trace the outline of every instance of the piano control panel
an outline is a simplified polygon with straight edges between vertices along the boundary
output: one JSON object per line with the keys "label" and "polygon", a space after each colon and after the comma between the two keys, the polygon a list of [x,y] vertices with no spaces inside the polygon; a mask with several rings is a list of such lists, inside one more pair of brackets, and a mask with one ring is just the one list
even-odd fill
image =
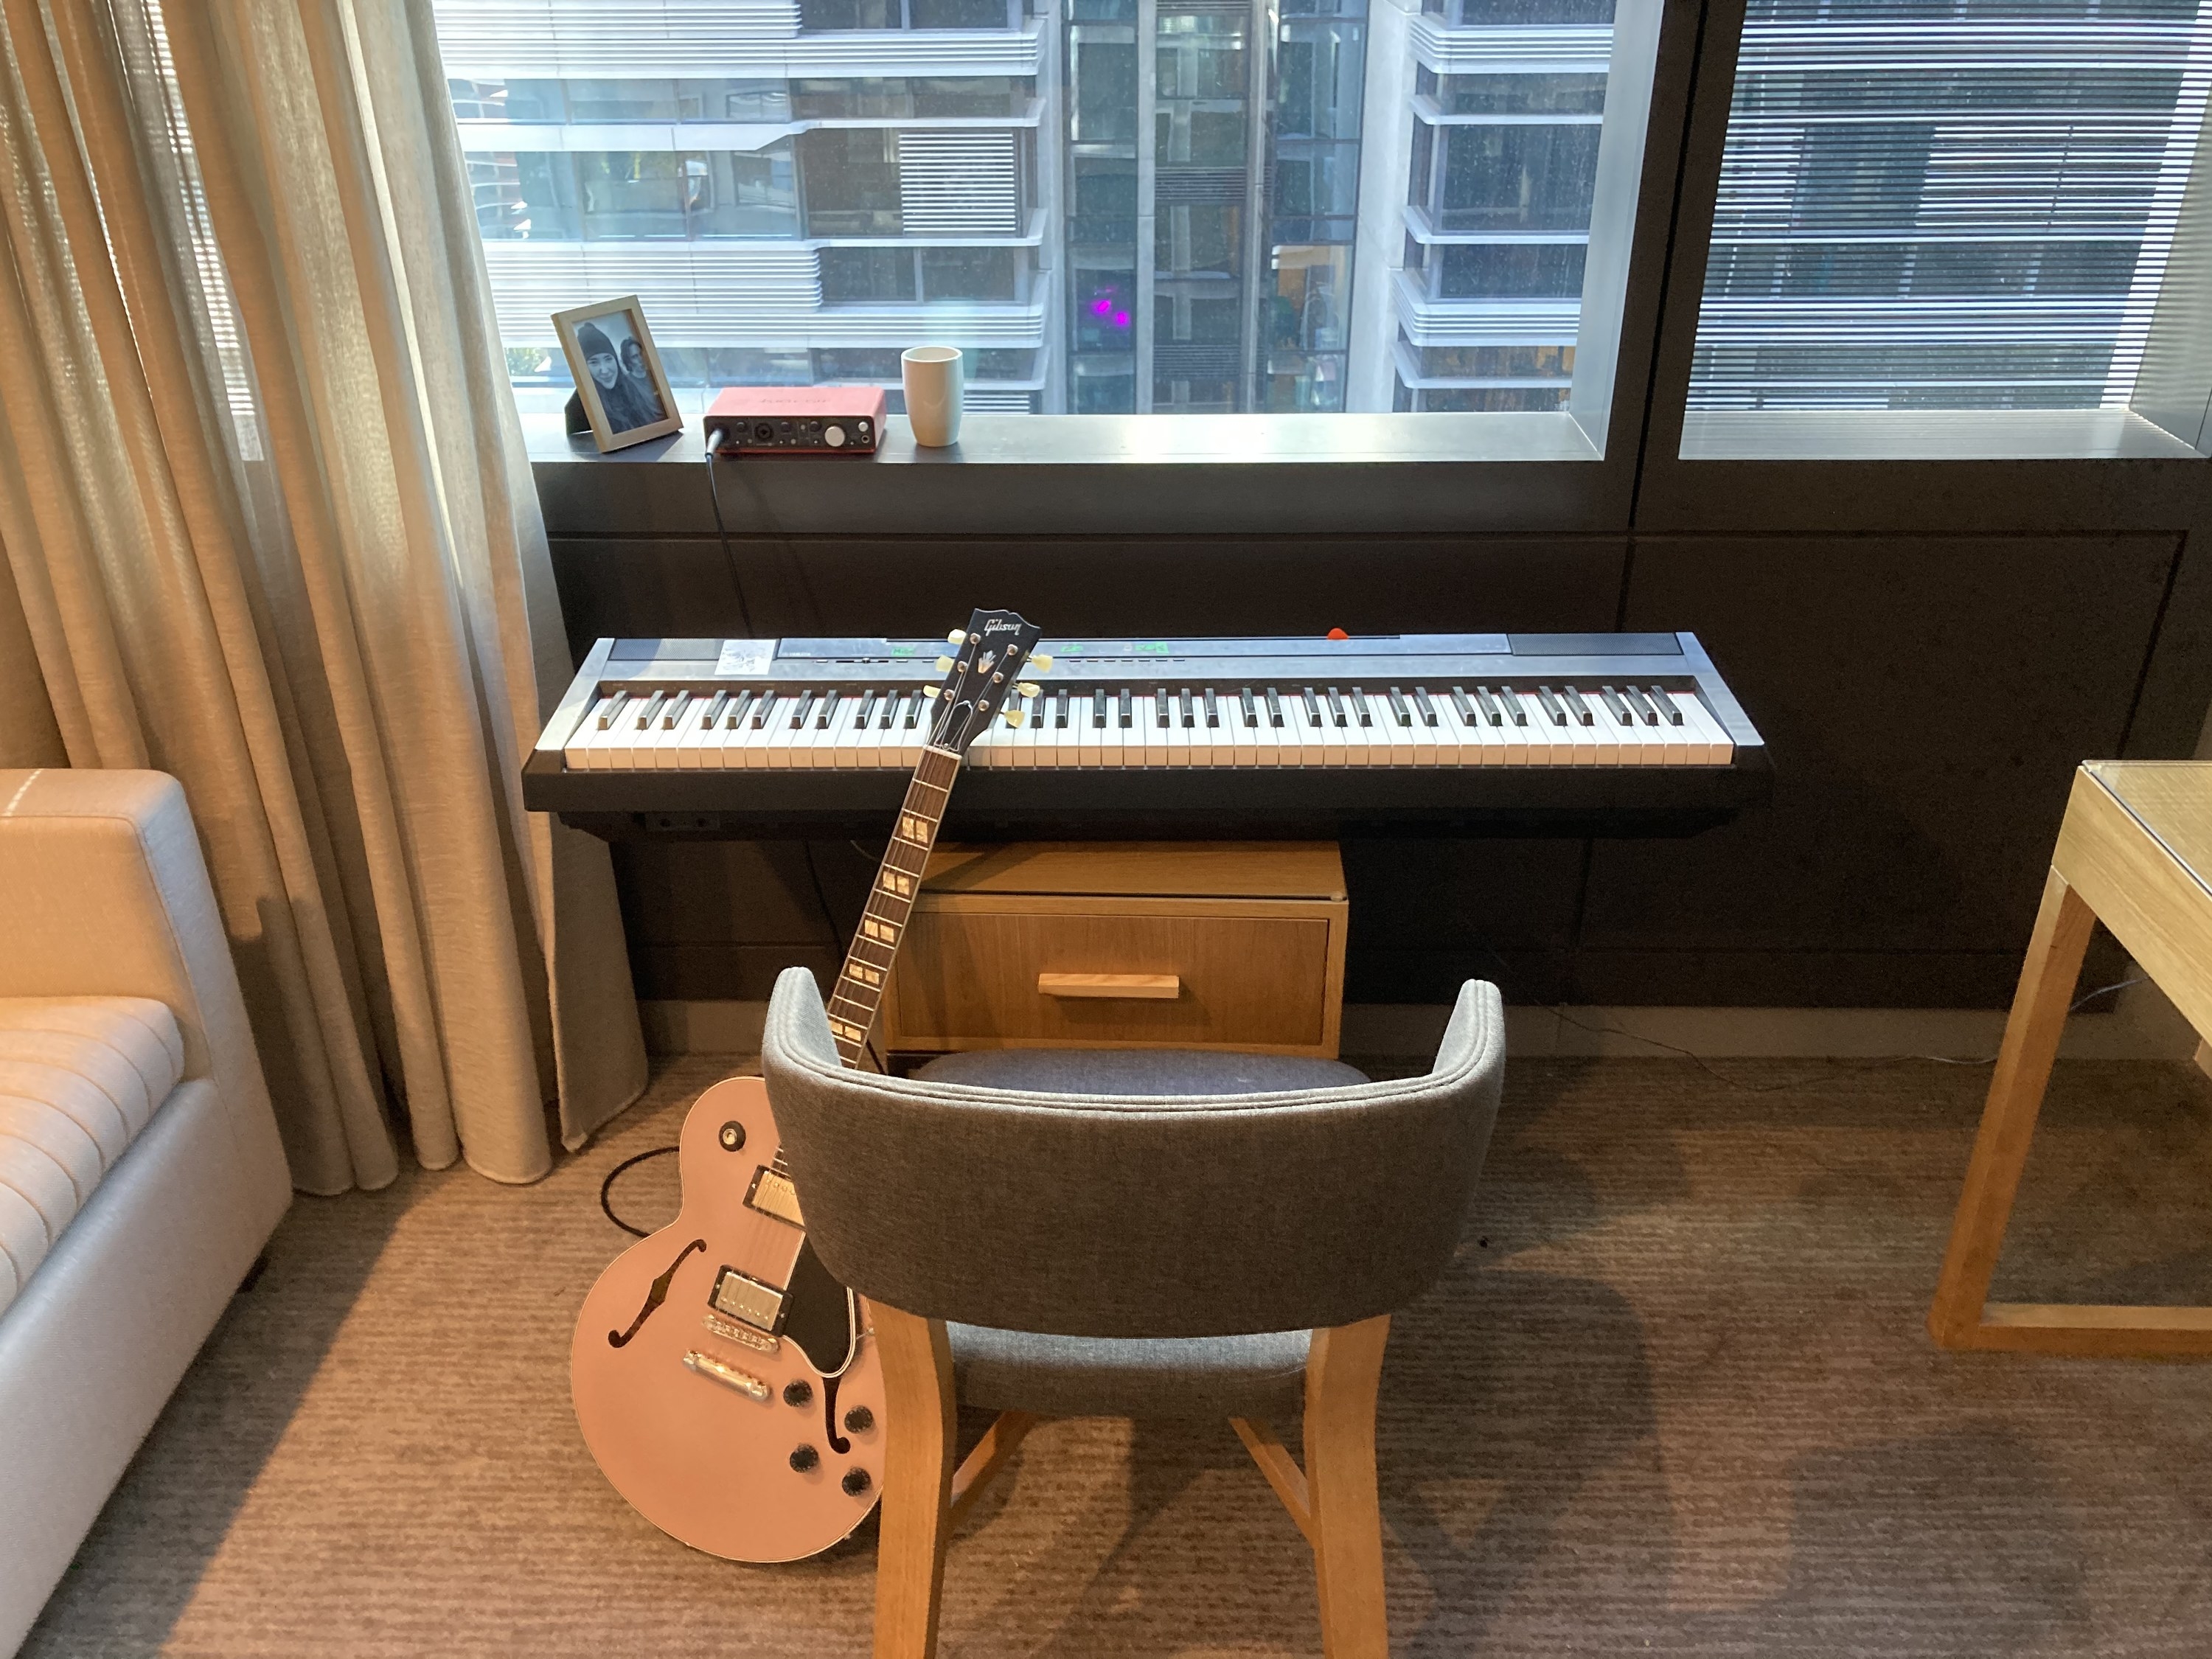
{"label": "piano control panel", "polygon": [[[1692,634],[1457,635],[1353,638],[1078,639],[1044,642],[1052,673],[971,748],[947,833],[963,836],[1432,834],[1676,834],[1694,832],[1765,798],[1769,780],[1764,742]],[[525,802],[597,834],[739,836],[881,832],[928,732],[927,695],[942,676],[940,641],[830,639],[599,641],[545,727],[525,769]]]}

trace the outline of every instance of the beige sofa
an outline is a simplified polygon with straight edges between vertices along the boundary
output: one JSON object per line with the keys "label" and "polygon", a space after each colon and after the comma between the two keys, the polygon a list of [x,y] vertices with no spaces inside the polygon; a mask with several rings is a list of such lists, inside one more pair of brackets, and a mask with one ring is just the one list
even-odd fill
{"label": "beige sofa", "polygon": [[15,1652],[142,1440],[288,1206],[289,1177],[225,936],[180,787],[153,771],[0,770],[0,1656]]}

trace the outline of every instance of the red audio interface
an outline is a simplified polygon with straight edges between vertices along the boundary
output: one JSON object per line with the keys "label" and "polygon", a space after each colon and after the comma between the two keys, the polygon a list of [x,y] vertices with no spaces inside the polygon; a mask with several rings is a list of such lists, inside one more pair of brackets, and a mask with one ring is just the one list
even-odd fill
{"label": "red audio interface", "polygon": [[878,447],[883,428],[885,399],[881,388],[846,386],[823,386],[733,387],[720,391],[707,412],[703,428],[717,455],[726,457],[765,453],[872,455]]}

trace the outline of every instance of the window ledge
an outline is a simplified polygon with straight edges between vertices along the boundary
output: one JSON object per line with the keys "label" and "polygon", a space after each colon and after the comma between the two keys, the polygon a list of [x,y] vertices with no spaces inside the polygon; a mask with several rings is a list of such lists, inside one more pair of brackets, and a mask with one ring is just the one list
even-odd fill
{"label": "window ledge", "polygon": [[1856,410],[1694,411],[1686,416],[1680,454],[1686,460],[1911,460],[1949,461],[2197,458],[2197,452],[2173,434],[2128,409],[2064,410],[1928,411]]}
{"label": "window ledge", "polygon": [[[1303,534],[1601,529],[1625,512],[1625,468],[1607,465],[1574,417],[1564,412],[1389,415],[1076,416],[970,412],[957,447],[918,448],[903,418],[889,419],[884,448],[872,459],[765,455],[724,464],[718,472],[720,509],[731,534],[963,535]],[[602,456],[588,437],[569,438],[556,412],[522,416],[549,529],[556,535],[714,535],[698,421],[683,433]]]}

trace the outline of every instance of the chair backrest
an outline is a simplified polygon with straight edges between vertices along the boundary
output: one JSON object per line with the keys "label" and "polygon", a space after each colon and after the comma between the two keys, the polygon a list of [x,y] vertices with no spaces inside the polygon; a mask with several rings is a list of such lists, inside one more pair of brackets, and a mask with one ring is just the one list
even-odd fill
{"label": "chair backrest", "polygon": [[1085,1336],[1200,1336],[1335,1326],[1396,1310],[1421,1293],[1451,1257],[1495,1119],[1504,1059],[1502,1012],[1495,988],[1475,981],[1463,986],[1432,1071],[1415,1079],[1288,1093],[1175,1098],[1049,1095],[890,1078],[841,1067],[814,979],[796,968],[779,978],[769,1008],[762,1056],[770,1098],[815,1249],[830,1271],[860,1291],[911,1313],[1008,1329]]}

